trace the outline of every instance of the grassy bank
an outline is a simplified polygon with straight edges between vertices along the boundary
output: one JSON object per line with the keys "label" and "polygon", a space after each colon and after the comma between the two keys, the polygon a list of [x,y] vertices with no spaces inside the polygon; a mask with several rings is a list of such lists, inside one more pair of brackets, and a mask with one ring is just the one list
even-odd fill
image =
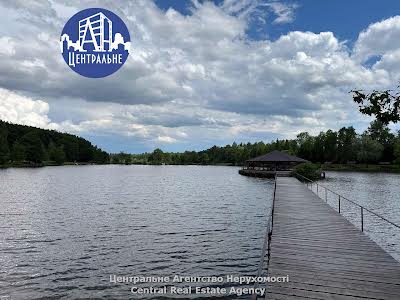
{"label": "grassy bank", "polygon": [[390,164],[392,165],[388,165],[366,164],[322,164],[322,169],[326,171],[349,171],[370,172],[387,172],[400,173],[400,165]]}
{"label": "grassy bank", "polygon": [[38,163],[36,163],[25,161],[21,161],[17,162],[12,162],[5,164],[0,165],[0,169],[11,168],[37,168],[49,166],[61,166],[82,165],[101,165],[104,163],[84,162],[78,162],[80,163],[72,162],[65,162],[61,164],[57,163],[54,161],[46,161]]}

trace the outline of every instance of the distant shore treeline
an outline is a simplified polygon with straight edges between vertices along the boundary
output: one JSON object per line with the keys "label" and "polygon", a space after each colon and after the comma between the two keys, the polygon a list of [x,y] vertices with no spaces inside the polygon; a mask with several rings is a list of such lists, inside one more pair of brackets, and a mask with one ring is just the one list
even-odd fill
{"label": "distant shore treeline", "polygon": [[[325,163],[332,168],[338,168],[344,171],[343,165],[366,164],[379,164],[385,166],[389,164],[400,164],[400,132],[392,133],[388,127],[379,121],[372,122],[367,130],[361,134],[356,134],[354,127],[344,127],[337,131],[329,130],[314,137],[307,132],[299,133],[295,139],[276,140],[269,143],[260,142],[252,143],[235,143],[221,147],[215,146],[202,151],[187,151],[180,153],[164,152],[160,149],[156,149],[151,153],[135,154],[120,153],[116,154],[108,154],[81,137],[52,130],[46,130],[28,126],[12,124],[0,120],[0,166],[23,166],[60,165],[65,163],[134,164],[151,164],[158,165],[162,164],[183,165],[191,164],[210,165],[240,165],[246,160],[264,154],[273,150],[279,150],[298,156],[316,163]],[[339,163],[343,166],[334,166]]]}
{"label": "distant shore treeline", "polygon": [[40,129],[35,127],[12,124],[0,120],[0,165],[23,166],[39,166],[43,164],[62,164],[66,162],[89,163],[87,162],[104,163],[109,163],[109,154],[94,146],[88,141],[80,137],[51,130]]}
{"label": "distant shore treeline", "polygon": [[277,140],[269,143],[260,142],[252,143],[235,143],[221,147],[214,146],[206,150],[200,151],[186,151],[182,153],[172,153],[164,152],[160,149],[156,149],[152,153],[134,154],[118,153],[120,154],[111,154],[111,162],[124,164],[215,164],[240,165],[246,160],[264,154],[273,150],[285,151],[290,154],[298,156],[316,163],[341,164],[375,164],[400,163],[400,133],[393,134],[388,127],[379,121],[373,121],[365,132],[358,135],[353,127],[344,127],[337,131],[330,130],[323,132],[316,136],[313,136],[306,132],[298,134],[296,139]]}

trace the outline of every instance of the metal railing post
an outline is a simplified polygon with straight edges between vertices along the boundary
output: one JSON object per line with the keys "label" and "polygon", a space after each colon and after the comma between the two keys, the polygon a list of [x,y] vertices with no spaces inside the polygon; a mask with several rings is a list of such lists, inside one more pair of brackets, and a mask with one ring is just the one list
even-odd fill
{"label": "metal railing post", "polygon": [[[274,218],[274,209],[276,197],[277,181],[277,173],[275,173],[275,179],[274,184],[272,204],[270,210],[267,223],[266,234],[265,236],[260,260],[257,273],[257,277],[260,277],[264,268],[265,256],[267,256],[266,268],[267,274],[266,274],[268,277],[269,269],[269,264],[271,253],[271,242],[273,230]],[[254,300],[258,299],[258,294],[256,293],[254,294],[253,294],[251,299]],[[256,282],[254,284],[254,288],[257,288],[259,284],[260,283]]]}
{"label": "metal railing post", "polygon": [[[365,209],[368,213],[373,215],[393,226],[400,229],[400,224],[397,224],[391,221],[379,214],[367,208],[362,206],[356,202],[349,199],[339,194],[328,188],[323,185],[321,185],[325,190],[325,201],[328,202],[328,197],[327,195],[328,191],[336,195],[338,195],[339,199],[338,200],[338,211],[340,214],[341,210],[341,202],[342,198],[350,203],[359,207],[360,207],[361,211],[361,230],[363,233],[364,229],[364,211]],[[311,191],[316,194],[322,201],[323,199],[319,195],[319,184],[316,182],[298,173],[296,173],[296,175],[303,179],[310,188]],[[316,192],[314,192],[313,188],[313,184],[317,184]]]}
{"label": "metal railing post", "polygon": [[361,206],[360,205],[361,209],[361,230],[363,233],[364,229],[364,218],[363,207]]}

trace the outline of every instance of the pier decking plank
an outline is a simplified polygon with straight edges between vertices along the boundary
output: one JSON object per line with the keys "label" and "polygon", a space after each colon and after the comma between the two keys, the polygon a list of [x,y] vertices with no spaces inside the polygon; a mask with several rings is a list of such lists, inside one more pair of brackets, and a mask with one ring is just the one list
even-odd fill
{"label": "pier decking plank", "polygon": [[294,177],[278,177],[275,202],[274,221],[269,269],[269,276],[284,276],[289,275],[290,283],[271,283],[267,286],[266,299],[387,299],[400,300],[400,264],[373,241],[347,220],[313,193],[303,184]]}

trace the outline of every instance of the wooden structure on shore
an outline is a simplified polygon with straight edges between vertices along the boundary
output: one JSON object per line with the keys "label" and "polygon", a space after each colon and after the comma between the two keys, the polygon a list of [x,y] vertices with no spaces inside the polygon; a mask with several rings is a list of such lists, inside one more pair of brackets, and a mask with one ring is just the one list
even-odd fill
{"label": "wooden structure on shore", "polygon": [[[294,177],[276,177],[273,203],[268,224],[265,246],[269,250],[263,253],[260,265],[263,272],[270,276],[284,276],[289,275],[289,282],[267,283],[265,299],[341,299],[345,300],[368,299],[400,299],[400,264],[373,241],[340,214],[340,196],[339,200],[339,211],[335,210],[314,193],[304,184]],[[363,222],[359,228],[363,230]]]}
{"label": "wooden structure on shore", "polygon": [[275,177],[276,172],[281,175],[289,175],[296,165],[303,163],[310,162],[306,160],[295,156],[293,156],[281,151],[274,150],[274,151],[268,153],[251,159],[247,160],[241,170],[239,170],[239,174],[246,176],[259,177]]}

